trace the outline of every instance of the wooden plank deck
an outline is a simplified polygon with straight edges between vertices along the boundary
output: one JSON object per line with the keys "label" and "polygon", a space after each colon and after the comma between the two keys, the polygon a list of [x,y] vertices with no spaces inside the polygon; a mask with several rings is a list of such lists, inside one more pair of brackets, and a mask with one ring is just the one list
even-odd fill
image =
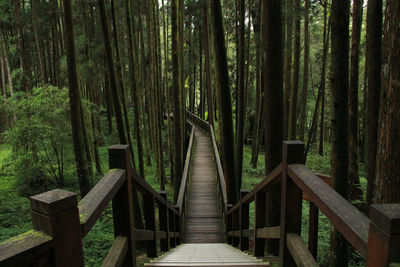
{"label": "wooden plank deck", "polygon": [[145,264],[145,266],[166,266],[170,267],[175,266],[205,266],[209,267],[218,266],[270,266],[268,263],[247,254],[227,244],[215,243],[211,244],[184,244],[163,255],[157,259]]}
{"label": "wooden plank deck", "polygon": [[220,200],[217,185],[216,166],[210,137],[197,128],[195,128],[195,132],[194,143],[191,166],[191,182],[188,190],[183,230],[184,234],[183,243],[221,243],[225,242],[224,237],[224,227]]}

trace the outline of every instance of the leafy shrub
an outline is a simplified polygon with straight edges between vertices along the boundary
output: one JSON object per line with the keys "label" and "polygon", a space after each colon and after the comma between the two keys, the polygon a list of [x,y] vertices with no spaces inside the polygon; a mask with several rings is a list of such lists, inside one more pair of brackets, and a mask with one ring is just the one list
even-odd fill
{"label": "leafy shrub", "polygon": [[42,192],[52,187],[56,184],[59,186],[63,184],[66,166],[73,164],[72,151],[72,142],[71,135],[68,90],[49,86],[34,89],[32,93],[26,93],[20,92],[15,94],[14,97],[9,99],[9,113],[15,112],[16,121],[12,123],[12,127],[5,133],[5,138],[12,148],[12,158],[16,183],[19,192],[24,195],[28,195]]}

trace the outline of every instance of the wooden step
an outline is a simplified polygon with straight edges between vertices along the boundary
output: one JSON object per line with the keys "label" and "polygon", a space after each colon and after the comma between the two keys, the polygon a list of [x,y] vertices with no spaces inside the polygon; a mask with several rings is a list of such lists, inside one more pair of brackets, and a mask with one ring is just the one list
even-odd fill
{"label": "wooden step", "polygon": [[268,262],[264,262],[260,259],[258,259],[226,244],[209,243],[205,244],[183,244],[154,260],[144,265],[147,266],[198,266],[196,267],[205,266],[209,267],[220,266],[270,266]]}

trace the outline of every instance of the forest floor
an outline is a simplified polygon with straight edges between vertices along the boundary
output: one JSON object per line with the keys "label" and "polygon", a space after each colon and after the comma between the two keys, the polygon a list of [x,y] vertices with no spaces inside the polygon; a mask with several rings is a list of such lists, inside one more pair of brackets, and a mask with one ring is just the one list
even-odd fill
{"label": "forest floor", "polygon": [[[15,180],[9,167],[10,162],[11,148],[6,144],[0,144],[0,242],[11,237],[25,232],[31,229],[31,222],[28,198],[19,195],[15,189]],[[111,205],[106,210],[84,240],[85,266],[101,266],[103,260],[112,244],[114,238]],[[264,155],[260,154],[258,161],[257,169],[250,166],[251,152],[251,146],[244,146],[243,173],[243,188],[250,190],[260,182],[261,182],[264,176]],[[323,266],[326,265],[329,259],[329,235],[331,227],[329,222],[325,216],[320,213],[318,255],[318,260]],[[327,144],[325,153],[323,157],[311,151],[308,157],[307,166],[315,172],[318,173],[329,175],[330,171],[329,154],[329,147]],[[150,166],[146,166],[146,181],[150,184],[157,190],[159,190],[160,184],[156,176],[155,162]],[[107,147],[112,144],[106,141],[113,140],[112,136],[105,139],[105,145],[99,148],[99,153],[101,158],[102,166],[104,172],[108,171],[108,156]],[[305,200],[303,203],[303,213],[302,236],[305,242],[307,242],[309,205]],[[350,266],[364,266],[365,264],[356,253],[352,253],[352,261]],[[250,225],[254,224],[254,201],[250,207]],[[66,187],[64,189],[72,191],[77,191],[77,186],[75,182]],[[365,193],[366,181],[362,176],[361,181],[363,190]],[[73,171],[68,175],[70,180],[74,175]],[[166,171],[168,177],[168,168]]]}

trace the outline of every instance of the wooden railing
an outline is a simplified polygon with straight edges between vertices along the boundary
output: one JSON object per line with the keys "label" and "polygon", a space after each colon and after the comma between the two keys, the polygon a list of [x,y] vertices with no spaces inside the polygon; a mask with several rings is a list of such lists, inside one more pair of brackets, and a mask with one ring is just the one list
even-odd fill
{"label": "wooden railing", "polygon": [[[296,141],[285,141],[283,145],[283,156],[282,163],[274,170],[258,185],[250,192],[242,190],[239,202],[232,207],[228,212],[227,232],[229,237],[228,242],[235,246],[239,246],[243,250],[249,249],[249,237],[254,237],[255,249],[255,255],[260,257],[264,256],[265,244],[265,239],[280,239],[280,255],[281,266],[318,266],[316,260],[318,225],[318,209],[323,212],[332,224],[366,260],[368,266],[387,266],[391,263],[400,261],[400,204],[372,205],[370,219],[366,216],[329,186],[326,182],[326,177],[320,177],[310,171],[304,164],[304,144]],[[281,225],[265,227],[266,193],[277,183],[281,183]],[[310,223],[307,247],[300,236],[302,223],[301,217],[303,197],[310,201]],[[255,224],[253,229],[249,229],[249,204],[255,200]]]}
{"label": "wooden railing", "polygon": [[[110,170],[78,204],[78,199],[76,194],[65,190],[57,189],[30,197],[33,230],[0,243],[0,266],[84,266],[82,243],[82,238],[86,236],[107,206],[111,201],[112,205],[115,239],[109,252],[104,261],[103,266],[136,266],[136,241],[145,241],[147,257],[157,257],[157,241],[159,241],[161,251],[166,251],[180,243],[180,215],[177,209],[169,204],[167,200],[166,192],[157,192],[131,168],[131,162],[128,146],[124,145],[116,145],[109,148],[109,160]],[[134,220],[133,189],[141,192],[143,197],[145,229],[136,229]],[[158,227],[156,221],[157,216],[159,220]]]}

